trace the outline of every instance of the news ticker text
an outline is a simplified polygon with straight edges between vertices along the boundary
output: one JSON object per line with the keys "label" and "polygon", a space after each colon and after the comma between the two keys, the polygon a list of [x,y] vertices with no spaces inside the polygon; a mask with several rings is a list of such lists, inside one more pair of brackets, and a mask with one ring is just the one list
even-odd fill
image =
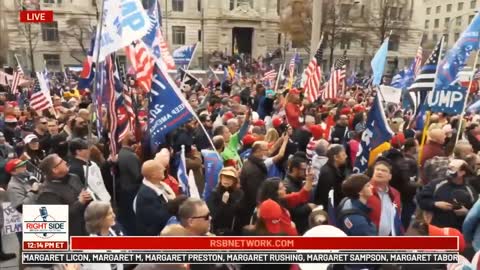
{"label": "news ticker text", "polygon": [[347,264],[437,264],[458,263],[458,253],[452,252],[349,252],[238,252],[221,252],[105,252],[64,252],[60,253],[46,252],[22,252],[22,260],[24,264],[45,264],[72,263],[87,264],[92,263],[137,264],[223,264],[270,264],[274,263],[285,264],[310,263]]}

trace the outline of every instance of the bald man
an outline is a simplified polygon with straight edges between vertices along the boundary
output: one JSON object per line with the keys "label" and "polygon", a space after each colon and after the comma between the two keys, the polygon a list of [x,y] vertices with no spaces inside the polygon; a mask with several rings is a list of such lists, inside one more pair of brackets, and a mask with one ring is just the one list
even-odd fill
{"label": "bald man", "polygon": [[434,157],[447,157],[444,149],[444,145],[446,137],[445,131],[440,128],[436,128],[428,131],[428,139],[427,143],[423,147],[420,165],[422,170],[422,179],[424,183],[428,183],[431,179],[424,179],[423,167],[424,167],[426,161]]}
{"label": "bald man", "polygon": [[165,175],[165,167],[157,160],[148,160],[143,165],[141,171],[143,176],[145,177],[135,198],[133,203],[136,220],[136,226],[137,234],[143,236],[157,236],[162,231],[170,217],[167,207],[167,201],[175,199],[175,194],[169,186],[163,182]]}

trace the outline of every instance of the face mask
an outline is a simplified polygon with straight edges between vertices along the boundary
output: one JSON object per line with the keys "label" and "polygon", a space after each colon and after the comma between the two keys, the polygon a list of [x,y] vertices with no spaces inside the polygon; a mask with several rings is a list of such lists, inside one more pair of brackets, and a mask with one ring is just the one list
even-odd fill
{"label": "face mask", "polygon": [[458,172],[454,171],[453,171],[449,169],[450,170],[447,170],[446,174],[448,178],[453,179],[457,177],[458,176]]}

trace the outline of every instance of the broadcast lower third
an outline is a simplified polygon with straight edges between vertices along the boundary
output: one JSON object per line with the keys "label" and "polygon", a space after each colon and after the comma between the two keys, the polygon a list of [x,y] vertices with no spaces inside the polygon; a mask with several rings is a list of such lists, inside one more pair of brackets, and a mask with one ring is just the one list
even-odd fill
{"label": "broadcast lower third", "polygon": [[294,247],[294,240],[290,240],[268,239],[221,239],[217,240],[213,239],[210,242],[210,246],[214,248],[250,248],[254,247],[273,248],[290,248]]}

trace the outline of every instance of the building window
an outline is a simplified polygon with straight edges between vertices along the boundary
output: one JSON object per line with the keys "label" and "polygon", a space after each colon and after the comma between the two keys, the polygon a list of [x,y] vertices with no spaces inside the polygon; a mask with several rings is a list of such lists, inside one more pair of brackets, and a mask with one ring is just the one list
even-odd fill
{"label": "building window", "polygon": [[425,28],[429,28],[429,23],[430,21],[429,20],[425,20]]}
{"label": "building window", "polygon": [[446,17],[444,21],[445,27],[448,27],[450,22],[450,18],[448,16],[447,19]]}
{"label": "building window", "polygon": [[452,4],[447,4],[447,9],[446,7],[447,11],[447,12],[451,12],[452,8]]}
{"label": "building window", "polygon": [[200,41],[202,41],[202,31],[200,30],[198,30],[198,36],[197,40]]}
{"label": "building window", "polygon": [[463,17],[460,16],[456,17],[456,24],[457,26],[461,26],[462,22],[462,18]]}
{"label": "building window", "polygon": [[197,10],[200,11],[202,10],[202,0],[197,0]]}
{"label": "building window", "polygon": [[470,15],[469,18],[469,23],[468,21],[469,25],[472,21],[475,15]]}
{"label": "building window", "polygon": [[172,10],[175,11],[179,12],[183,12],[184,8],[184,1],[182,0],[172,0]]}
{"label": "building window", "polygon": [[474,0],[470,2],[470,8],[472,9],[476,8],[476,0]]}
{"label": "building window", "polygon": [[438,35],[437,34],[433,34],[432,37],[432,41],[437,42],[438,40]]}
{"label": "building window", "polygon": [[458,40],[460,36],[460,33],[455,33],[454,38],[454,40]]}
{"label": "building window", "polygon": [[96,6],[95,7],[97,6],[97,1],[96,0],[92,0],[92,6]]}
{"label": "building window", "polygon": [[346,34],[344,34],[341,36],[340,45],[340,49],[345,49],[343,50],[348,49],[346,50],[350,49],[351,42],[351,38]]}
{"label": "building window", "polygon": [[172,26],[172,43],[176,45],[184,45],[185,43],[185,37],[186,27],[184,26]]}
{"label": "building window", "polygon": [[363,17],[365,13],[364,14],[365,10],[365,6],[363,4],[361,7],[361,12],[360,10],[361,15],[360,13],[361,17]]}
{"label": "building window", "polygon": [[237,0],[230,0],[229,5],[229,10],[233,10],[235,7],[235,1]]}
{"label": "building window", "polygon": [[441,12],[441,6],[437,6],[436,8],[436,12],[437,14]]}
{"label": "building window", "polygon": [[459,2],[458,5],[458,9],[457,7],[458,11],[464,10],[463,9],[464,2],[463,4],[463,2]]}
{"label": "building window", "polygon": [[349,14],[351,9],[351,6],[347,4],[341,4],[340,9],[340,17],[341,19],[345,19],[349,18]]}
{"label": "building window", "polygon": [[56,3],[55,2],[55,0],[43,0],[43,3],[50,4]]}
{"label": "building window", "polygon": [[446,34],[444,35],[445,39],[444,38],[445,45],[448,45],[449,40],[449,36],[450,35]]}
{"label": "building window", "polygon": [[365,48],[366,46],[366,42],[367,44],[366,39],[367,38],[361,38],[360,42],[360,46],[361,48]]}
{"label": "building window", "polygon": [[54,23],[45,23],[41,25],[42,31],[42,37],[43,41],[57,41],[59,40],[58,35],[58,23],[56,22],[52,22]]}
{"label": "building window", "polygon": [[434,22],[434,28],[438,28],[439,26],[439,19],[435,19]]}
{"label": "building window", "polygon": [[232,10],[241,5],[247,5],[251,8],[253,8],[253,0],[230,0],[229,5],[230,10]]}
{"label": "building window", "polygon": [[278,33],[277,38],[277,45],[280,45],[281,43],[282,38],[282,34],[280,33]]}
{"label": "building window", "polygon": [[57,54],[44,54],[43,56],[47,69],[60,70],[61,65],[60,60],[60,56]]}
{"label": "building window", "polygon": [[398,9],[395,7],[390,7],[389,10],[390,15],[391,19],[396,20],[394,19],[398,19]]}
{"label": "building window", "polygon": [[429,15],[431,14],[431,8],[427,8],[426,10],[426,14]]}
{"label": "building window", "polygon": [[401,20],[401,18],[403,13],[403,9],[404,8],[400,7],[396,9],[398,10],[397,16],[397,19],[400,20]]}
{"label": "building window", "polygon": [[389,41],[388,50],[391,51],[398,51],[399,49],[400,37],[397,35],[391,35]]}

